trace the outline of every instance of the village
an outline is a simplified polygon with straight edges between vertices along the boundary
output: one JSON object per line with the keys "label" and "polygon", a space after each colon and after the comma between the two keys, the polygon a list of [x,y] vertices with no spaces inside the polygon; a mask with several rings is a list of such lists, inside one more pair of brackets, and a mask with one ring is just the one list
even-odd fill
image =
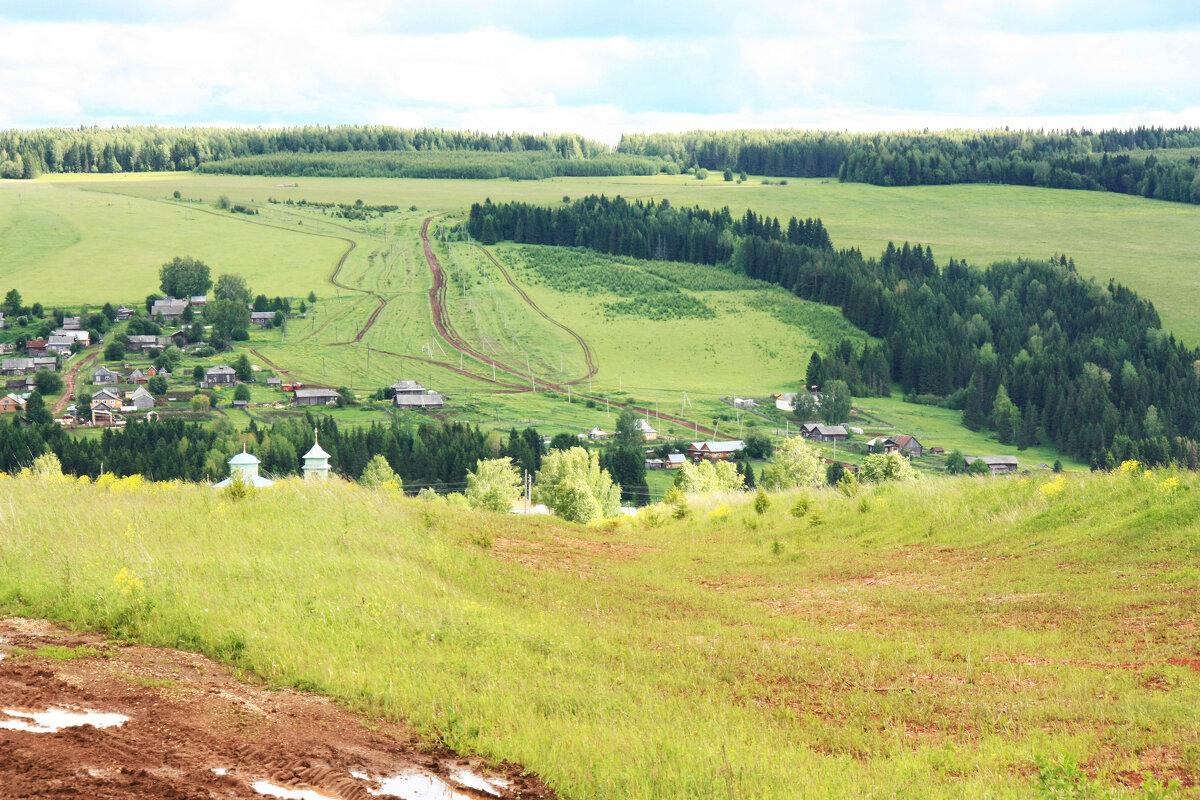
{"label": "village", "polygon": [[[53,418],[65,428],[85,430],[123,427],[135,420],[154,421],[168,416],[196,422],[226,410],[283,412],[318,407],[330,412],[348,405],[364,403],[396,412],[445,412],[448,396],[413,379],[401,379],[365,398],[342,387],[309,385],[251,361],[246,352],[216,352],[214,326],[204,318],[211,299],[206,295],[149,298],[144,309],[108,304],[100,312],[84,308],[72,316],[55,309],[48,314],[36,304],[28,309],[10,292],[0,317],[2,363],[6,395],[0,399],[0,413],[23,414],[33,393],[53,401]],[[782,392],[766,398],[725,398],[737,411],[761,418],[778,440],[799,434],[820,450],[822,463],[853,474],[866,454],[897,453],[930,470],[986,472],[995,475],[1016,473],[1020,466],[1016,456],[952,455],[909,434],[871,435],[848,420],[835,424],[798,419],[796,413],[798,392]],[[770,458],[773,444],[759,432],[749,449],[743,438],[665,436],[656,429],[654,416],[647,415],[636,422],[644,444],[644,466],[649,484],[660,494],[671,484],[667,475],[687,463],[763,460]],[[272,307],[262,296],[247,306],[244,318],[256,329],[266,330],[284,325],[291,315],[290,302],[277,297]],[[582,445],[605,447],[609,434],[598,425],[574,435]],[[820,410],[820,390],[809,386],[809,408]],[[185,358],[198,363],[188,369]]]}

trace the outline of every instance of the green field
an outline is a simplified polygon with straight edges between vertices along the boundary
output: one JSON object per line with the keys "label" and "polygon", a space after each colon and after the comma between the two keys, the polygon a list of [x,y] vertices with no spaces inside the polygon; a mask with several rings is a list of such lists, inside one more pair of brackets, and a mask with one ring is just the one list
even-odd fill
{"label": "green field", "polygon": [[[250,357],[287,379],[349,388],[364,396],[401,378],[414,378],[449,395],[452,416],[500,429],[533,425],[548,433],[612,426],[614,417],[604,400],[582,403],[579,394],[638,404],[687,421],[655,423],[667,436],[694,437],[688,427],[730,426],[734,415],[721,397],[767,395],[796,388],[813,348],[860,335],[834,311],[712,268],[624,260],[583,252],[501,245],[490,251],[551,321],[539,316],[477,247],[439,237],[443,223],[451,230],[467,205],[486,196],[552,203],[591,192],[653,197],[790,216],[821,215],[838,244],[854,244],[874,253],[890,238],[931,241],[942,259],[956,254],[980,263],[999,256],[1069,251],[1084,272],[1118,274],[1140,264],[1138,252],[1161,255],[1140,276],[1123,277],[1151,297],[1179,331],[1194,323],[1191,315],[1170,317],[1171,309],[1187,308],[1192,255],[1200,245],[1199,209],[1112,195],[992,186],[885,188],[811,180],[768,185],[673,177],[512,181],[448,181],[369,179],[282,179],[171,174],[58,176],[35,182],[0,182],[0,223],[8,233],[0,242],[5,284],[42,303],[136,302],[157,287],[157,265],[183,252],[207,260],[214,272],[241,271],[256,292],[304,297],[311,289],[321,297],[305,318],[291,319],[284,330],[253,334]],[[927,445],[982,454],[1016,454],[1024,464],[1053,463],[1048,448],[1022,453],[958,426],[956,412],[883,400],[863,402],[895,427],[869,426],[868,433],[916,433]],[[447,303],[450,322],[485,359],[461,354],[434,330],[427,295],[432,282],[419,237],[422,222],[432,215],[434,248],[448,275]],[[353,223],[317,208],[266,200],[393,204],[403,210]],[[254,217],[220,210],[213,203],[221,195],[259,210]],[[569,391],[527,393],[530,371],[542,382],[574,384]],[[597,372],[590,380],[581,345],[556,322],[578,333],[592,350]],[[787,427],[782,418],[755,421],[771,429]],[[357,421],[364,412],[346,411],[339,415]]]}
{"label": "green field", "polygon": [[[69,479],[0,480],[0,507],[11,509],[0,548],[0,612],[47,617],[142,642],[202,650],[276,684],[327,693],[352,710],[403,720],[452,748],[524,764],[568,798],[1195,797],[1200,768],[1198,594],[1200,487],[1195,474],[1135,473],[1059,479],[945,479],[864,489],[854,498],[828,491],[774,495],[761,517],[745,498],[693,500],[689,518],[677,523],[663,510],[598,528],[494,516],[335,482],[319,486],[291,480],[237,502],[201,485],[139,485],[137,478],[91,486]],[[1189,787],[1166,795],[1138,789],[1146,777]]]}
{"label": "green field", "polygon": [[[739,216],[746,208],[774,216],[822,217],[837,247],[859,246],[867,256],[879,254],[889,241],[918,241],[932,245],[939,263],[953,256],[980,265],[1017,256],[1040,258],[1063,252],[1074,258],[1081,272],[1103,281],[1116,278],[1154,301],[1166,326],[1189,343],[1200,343],[1200,322],[1191,310],[1200,300],[1200,277],[1194,267],[1200,247],[1200,211],[1198,207],[1105,193],[987,185],[934,186],[887,188],[822,179],[790,179],[786,185],[763,185],[754,178],[742,184],[726,183],[714,175],[702,182],[686,176],[668,176],[530,181],[446,181],[403,179],[289,179],[164,173],[121,175],[60,175],[35,182],[0,183],[0,199],[12,193],[30,193],[49,184],[69,194],[81,189],[107,196],[99,205],[127,203],[125,215],[97,228],[68,217],[90,236],[103,233],[111,241],[96,248],[108,264],[124,265],[112,236],[131,231],[143,209],[110,195],[166,200],[176,188],[185,196],[213,200],[223,193],[237,202],[264,204],[267,198],[336,202],[388,203],[425,210],[458,211],[485,198],[551,203],[592,193],[670,199],[671,203],[729,208]],[[306,267],[318,275],[327,270],[328,258]],[[49,208],[57,214],[59,205],[86,202],[55,200]],[[74,292],[63,299],[89,300]],[[218,270],[227,267],[215,258]]]}

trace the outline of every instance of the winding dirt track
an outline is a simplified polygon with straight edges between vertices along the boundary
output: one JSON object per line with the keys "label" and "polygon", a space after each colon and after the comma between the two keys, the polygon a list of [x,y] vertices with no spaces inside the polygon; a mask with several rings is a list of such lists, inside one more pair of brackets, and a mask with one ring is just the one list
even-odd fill
{"label": "winding dirt track", "polygon": [[[452,346],[484,363],[494,364],[496,368],[524,379],[524,372],[480,353],[460,336],[449,321],[446,306],[446,284],[445,273],[433,251],[428,235],[428,228],[434,217],[428,217],[420,230],[426,260],[433,275],[433,287],[428,291],[435,328]],[[535,383],[544,388],[562,392],[566,391],[565,387],[581,383],[597,373],[590,348],[579,334],[550,317],[535,304],[514,282],[508,272],[490,252],[479,247],[501,271],[508,283],[515,288],[534,310],[549,321],[571,334],[582,345],[589,368],[589,374],[580,379],[562,383],[556,383],[534,378]],[[600,397],[579,393],[578,397],[582,400],[590,399],[597,402],[608,402],[619,408],[631,408],[638,413],[677,424],[685,428],[692,428],[696,434],[716,438],[716,431],[676,417],[664,414],[654,414],[651,409],[612,402]],[[470,375],[478,380],[480,376]]]}
{"label": "winding dirt track", "polygon": [[582,378],[567,382],[573,385],[578,384],[594,376],[597,372],[597,368],[594,362],[592,352],[590,347],[581,335],[561,322],[552,318],[535,303],[522,288],[515,283],[505,266],[489,251],[476,243],[474,246],[487,257],[492,264],[498,269],[508,283],[523,299],[532,309],[547,321],[563,330],[577,341],[583,353],[588,369],[587,374]]}

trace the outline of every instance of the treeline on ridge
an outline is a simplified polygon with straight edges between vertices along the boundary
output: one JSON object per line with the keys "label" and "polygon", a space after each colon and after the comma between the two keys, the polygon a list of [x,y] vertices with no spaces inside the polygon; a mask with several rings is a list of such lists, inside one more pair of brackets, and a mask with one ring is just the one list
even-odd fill
{"label": "treeline on ridge", "polygon": [[794,177],[836,177],[843,181],[895,186],[986,182],[1056,188],[1104,190],[1178,202],[1200,203],[1200,158],[1164,160],[1144,151],[1200,147],[1200,129],[1141,127],[1129,130],[1041,132],[1023,131],[957,131],[938,133],[843,133],[820,131],[696,131],[679,134],[631,134],[622,136],[617,152],[672,159],[684,169],[694,167],[717,170],[728,168],[755,174]]}
{"label": "treeline on ridge", "polygon": [[606,154],[585,158],[566,158],[553,151],[468,152],[459,150],[410,151],[323,153],[275,153],[207,162],[196,167],[198,172],[249,175],[311,177],[370,177],[448,179],[498,179],[536,180],[555,177],[589,177],[651,175],[666,171],[678,171],[673,162],[657,158],[619,154]]}
{"label": "treeline on ridge", "polygon": [[587,159],[611,154],[611,147],[575,134],[495,134],[437,129],[404,129],[387,126],[308,126],[274,129],[133,126],[116,128],[87,127],[0,131],[0,177],[33,178],[43,173],[179,171],[191,170],[206,162],[277,153],[327,153],[397,151],[547,152],[565,159]]}
{"label": "treeline on ridge", "polygon": [[[940,269],[929,247],[890,245],[880,258],[865,258],[858,249],[834,250],[820,220],[780,222],[750,213],[735,221],[727,209],[717,211],[590,196],[560,208],[540,208],[520,203],[474,205],[467,221],[471,234],[482,241],[508,239],[534,244],[578,246],[613,254],[715,264],[782,286],[802,298],[836,306],[850,322],[883,342],[858,352],[831,351],[810,370],[810,379],[846,379],[856,394],[883,394],[897,380],[906,393],[925,395],[961,411],[968,428],[995,427],[1001,439],[1024,446],[1049,440],[1061,451],[1102,467],[1133,457],[1155,465],[1174,460],[1196,469],[1200,421],[1200,352],[1187,348],[1164,331],[1153,305],[1123,286],[1084,279],[1065,256],[1044,261],[1022,260],[997,263],[981,270],[954,259]],[[793,241],[788,231],[812,231],[812,241]]]}

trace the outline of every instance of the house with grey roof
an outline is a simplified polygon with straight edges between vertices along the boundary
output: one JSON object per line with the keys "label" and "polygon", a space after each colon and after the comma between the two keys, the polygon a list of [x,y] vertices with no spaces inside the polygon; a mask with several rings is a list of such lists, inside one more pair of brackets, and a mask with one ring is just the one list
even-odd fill
{"label": "house with grey roof", "polygon": [[188,300],[170,297],[154,301],[149,312],[151,317],[157,317],[160,313],[165,321],[176,322],[182,319],[184,312],[188,305]]}
{"label": "house with grey roof", "polygon": [[261,328],[268,328],[272,326],[274,322],[276,312],[272,311],[263,311],[265,312],[252,311],[250,315],[251,320],[251,324],[255,325]]}
{"label": "house with grey roof", "polygon": [[76,340],[73,336],[52,335],[47,342],[46,349],[48,353],[54,353],[60,355],[70,355],[73,346]]}
{"label": "house with grey roof", "polygon": [[392,385],[394,406],[404,408],[417,408],[444,407],[444,397],[438,392],[426,389],[419,382],[411,380],[402,380]]}
{"label": "house with grey roof", "polygon": [[221,386],[230,386],[235,384],[237,380],[236,375],[236,371],[231,367],[227,365],[217,365],[206,370],[204,379],[201,383],[201,388],[211,388]]}
{"label": "house with grey roof", "polygon": [[291,404],[298,406],[316,406],[332,404],[337,402],[340,396],[336,390],[320,388],[302,388],[294,390],[293,397]]}
{"label": "house with grey roof", "polygon": [[692,442],[688,445],[687,456],[694,461],[701,459],[706,459],[711,461],[726,460],[746,448],[743,440],[730,440],[728,441],[714,441]]}
{"label": "house with grey roof", "polygon": [[987,456],[983,457],[967,456],[965,460],[969,468],[977,460],[982,461],[988,466],[992,475],[1013,474],[1018,473],[1019,463],[1017,457],[1013,456]]}
{"label": "house with grey roof", "polygon": [[139,411],[143,411],[151,409],[155,404],[155,400],[152,394],[144,386],[140,386],[128,396],[129,404]]}
{"label": "house with grey roof", "polygon": [[122,375],[102,365],[94,371],[92,378],[93,385],[111,385],[119,383]]}

